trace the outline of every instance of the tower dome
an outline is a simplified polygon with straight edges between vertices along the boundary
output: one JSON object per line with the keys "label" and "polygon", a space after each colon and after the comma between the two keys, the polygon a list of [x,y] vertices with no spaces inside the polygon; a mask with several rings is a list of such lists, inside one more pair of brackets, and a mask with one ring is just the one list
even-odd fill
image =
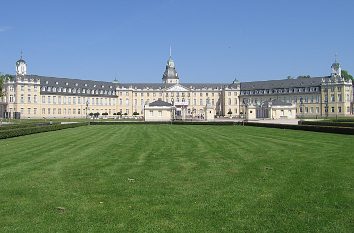
{"label": "tower dome", "polygon": [[25,59],[24,61],[22,57],[22,53],[21,51],[21,56],[19,60],[16,63],[16,75],[26,75],[27,73],[27,65],[25,61]]}
{"label": "tower dome", "polygon": [[175,84],[179,83],[179,79],[178,74],[175,68],[175,64],[172,58],[171,53],[171,48],[170,50],[170,56],[167,62],[164,74],[162,79],[163,83],[168,84]]}
{"label": "tower dome", "polygon": [[337,60],[337,56],[335,56],[335,60],[333,64],[331,66],[332,72],[332,76],[337,76],[341,77],[341,68],[340,64]]}

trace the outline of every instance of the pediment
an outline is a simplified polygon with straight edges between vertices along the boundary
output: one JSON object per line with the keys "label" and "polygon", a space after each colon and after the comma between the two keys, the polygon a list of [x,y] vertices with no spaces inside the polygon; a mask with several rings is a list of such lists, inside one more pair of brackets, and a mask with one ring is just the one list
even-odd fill
{"label": "pediment", "polygon": [[177,92],[188,92],[189,90],[189,89],[179,84],[175,84],[177,85],[174,85],[166,89],[166,91]]}

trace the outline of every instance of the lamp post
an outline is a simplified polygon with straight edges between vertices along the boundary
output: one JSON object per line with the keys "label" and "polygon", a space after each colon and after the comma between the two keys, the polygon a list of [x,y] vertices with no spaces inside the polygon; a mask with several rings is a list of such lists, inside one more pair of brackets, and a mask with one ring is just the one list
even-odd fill
{"label": "lamp post", "polygon": [[85,107],[86,111],[86,119],[88,122],[89,125],[88,116],[88,107],[89,103],[87,99],[86,104],[86,109]]}
{"label": "lamp post", "polygon": [[326,118],[328,118],[328,114],[329,108],[328,103],[329,99],[329,95],[328,82],[326,82],[325,85],[325,112]]}
{"label": "lamp post", "polygon": [[301,116],[301,120],[303,120],[304,116],[303,100],[303,99],[304,98],[300,97],[300,108]]}

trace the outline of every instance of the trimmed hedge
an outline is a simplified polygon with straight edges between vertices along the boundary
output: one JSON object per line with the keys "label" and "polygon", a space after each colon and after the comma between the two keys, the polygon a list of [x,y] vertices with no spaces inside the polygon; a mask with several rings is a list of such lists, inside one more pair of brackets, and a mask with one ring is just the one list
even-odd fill
{"label": "trimmed hedge", "polygon": [[230,121],[220,122],[216,121],[212,122],[194,121],[185,121],[163,122],[146,122],[140,121],[136,122],[108,121],[106,122],[90,122],[91,125],[117,125],[122,124],[120,125],[127,124],[162,124],[185,125],[240,125],[249,126],[264,127],[273,128],[286,129],[301,130],[308,131],[323,132],[330,133],[347,134],[354,135],[354,128],[344,127],[331,126],[311,125],[296,125],[276,124],[272,124],[252,122],[234,122]]}
{"label": "trimmed hedge", "polygon": [[325,121],[298,121],[299,125],[314,125],[325,126],[329,126],[346,127],[350,127],[354,128],[354,122],[343,122]]}
{"label": "trimmed hedge", "polygon": [[73,124],[62,124],[48,125],[38,126],[32,125],[32,127],[13,128],[5,130],[1,130],[0,133],[0,139],[4,139],[9,138],[21,136],[38,133],[45,132],[53,131],[70,128],[73,128],[81,126],[88,125],[85,123],[77,123]]}
{"label": "trimmed hedge", "polygon": [[153,121],[149,122],[139,121],[101,121],[94,121],[89,123],[91,124],[89,125],[106,125],[133,124],[164,124],[183,125],[234,125],[237,123],[235,122],[230,121],[226,122],[217,122],[197,121],[171,121],[173,122],[167,121]]}
{"label": "trimmed hedge", "polygon": [[[345,134],[354,135],[354,128],[344,127],[331,126],[311,125],[297,125],[277,124],[258,123],[252,122],[245,122],[244,125],[247,126],[265,127],[274,128],[286,129],[301,130],[308,131],[321,132],[330,133]],[[242,122],[239,122],[240,125],[242,125]]]}

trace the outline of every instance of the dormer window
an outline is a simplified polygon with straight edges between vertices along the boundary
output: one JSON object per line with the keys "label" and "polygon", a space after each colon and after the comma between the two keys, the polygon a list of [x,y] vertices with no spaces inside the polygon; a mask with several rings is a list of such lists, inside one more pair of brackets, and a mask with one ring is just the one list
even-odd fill
{"label": "dormer window", "polygon": [[58,85],[58,82],[55,82],[56,85]]}
{"label": "dormer window", "polygon": [[85,82],[84,86],[87,87],[87,84]]}
{"label": "dormer window", "polygon": [[56,92],[56,87],[53,87],[53,92]]}
{"label": "dormer window", "polygon": [[71,93],[72,89],[71,91],[71,88],[68,88],[68,93]]}
{"label": "dormer window", "polygon": [[101,88],[104,88],[104,85],[102,85]]}
{"label": "dormer window", "polygon": [[41,89],[42,91],[46,91],[46,87],[42,87]]}
{"label": "dormer window", "polygon": [[65,85],[68,86],[68,82],[66,82]]}
{"label": "dormer window", "polygon": [[66,92],[66,88],[63,88],[63,92]]}
{"label": "dormer window", "polygon": [[78,86],[78,83],[76,83],[75,86]]}
{"label": "dormer window", "polygon": [[47,91],[51,91],[51,87],[49,87],[48,86]]}
{"label": "dormer window", "polygon": [[47,84],[48,84],[48,81],[44,82]]}
{"label": "dormer window", "polygon": [[96,84],[93,86],[96,87]]}

